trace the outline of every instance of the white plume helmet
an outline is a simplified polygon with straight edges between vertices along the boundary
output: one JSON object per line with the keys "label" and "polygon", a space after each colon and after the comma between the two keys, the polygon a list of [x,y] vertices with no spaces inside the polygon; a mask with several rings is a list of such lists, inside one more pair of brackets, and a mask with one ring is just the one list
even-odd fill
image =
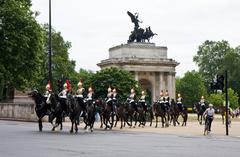
{"label": "white plume helmet", "polygon": [[77,85],[78,87],[83,85],[81,81],[80,82],[79,81]]}
{"label": "white plume helmet", "polygon": [[113,90],[109,87],[111,86],[108,87],[108,92],[111,92]]}

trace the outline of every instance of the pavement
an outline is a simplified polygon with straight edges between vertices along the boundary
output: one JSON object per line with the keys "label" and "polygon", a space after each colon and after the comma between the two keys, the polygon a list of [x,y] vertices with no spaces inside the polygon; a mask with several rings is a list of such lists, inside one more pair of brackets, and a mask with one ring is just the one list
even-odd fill
{"label": "pavement", "polygon": [[143,128],[125,128],[121,130],[117,127],[112,130],[106,130],[98,128],[100,123],[96,123],[94,132],[89,132],[82,129],[83,125],[80,125],[80,129],[78,134],[69,134],[70,122],[63,123],[64,127],[63,131],[58,130],[54,132],[50,131],[52,126],[48,123],[44,123],[43,132],[39,132],[37,123],[29,122],[21,122],[0,120],[0,157],[61,157],[70,156],[93,157],[119,157],[142,156],[157,157],[161,156],[166,157],[181,156],[188,157],[213,156],[224,157],[239,154],[240,143],[239,132],[239,121],[234,121],[229,131],[231,136],[224,136],[224,125],[217,121],[213,123],[214,125],[212,134],[205,136],[202,135],[203,129],[203,125],[200,125],[196,122],[189,122],[186,127],[175,127],[171,126],[167,128],[156,128],[147,126]]}

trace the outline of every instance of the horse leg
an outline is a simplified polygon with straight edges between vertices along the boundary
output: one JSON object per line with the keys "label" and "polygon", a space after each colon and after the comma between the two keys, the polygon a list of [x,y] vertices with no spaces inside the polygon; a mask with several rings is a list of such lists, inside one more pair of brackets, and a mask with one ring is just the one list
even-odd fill
{"label": "horse leg", "polygon": [[73,128],[74,122],[72,120],[72,124],[71,128],[70,133],[73,133]]}
{"label": "horse leg", "polygon": [[100,119],[101,123],[100,128],[103,128],[103,116],[101,114]]}
{"label": "horse leg", "polygon": [[94,120],[93,120],[90,126],[91,133],[92,131],[93,133],[94,121]]}
{"label": "horse leg", "polygon": [[38,121],[39,127],[39,131],[41,132],[43,127],[41,118],[40,117]]}
{"label": "horse leg", "polygon": [[75,123],[75,133],[78,133],[78,125],[77,127],[78,124],[76,120]]}
{"label": "horse leg", "polygon": [[222,114],[222,122],[224,125],[224,114]]}
{"label": "horse leg", "polygon": [[153,114],[154,113],[150,113],[150,126],[152,126]]}
{"label": "horse leg", "polygon": [[111,125],[110,129],[112,129],[114,125],[114,114],[112,114],[111,117]]}
{"label": "horse leg", "polygon": [[157,128],[158,120],[158,116],[156,114],[156,123],[155,128]]}
{"label": "horse leg", "polygon": [[134,124],[134,129],[136,127],[137,123],[137,121],[140,119],[138,119],[139,117],[136,112],[133,116],[134,116],[135,123]]}
{"label": "horse leg", "polygon": [[133,116],[131,114],[130,119],[130,129],[132,126]]}
{"label": "horse leg", "polygon": [[170,115],[166,115],[168,116],[163,119],[165,119],[165,127],[169,127],[169,121],[168,117]]}
{"label": "horse leg", "polygon": [[173,126],[176,126],[176,115],[174,115],[172,116]]}
{"label": "horse leg", "polygon": [[60,126],[60,130],[63,130],[63,125],[61,120]]}
{"label": "horse leg", "polygon": [[119,119],[119,116],[116,115],[116,120],[114,126],[115,128],[117,125],[117,123]]}
{"label": "horse leg", "polygon": [[122,129],[123,125],[122,122],[123,124],[123,118],[121,116],[121,125],[120,129]]}
{"label": "horse leg", "polygon": [[164,128],[164,118],[165,117],[161,116],[162,124],[162,128]]}
{"label": "horse leg", "polygon": [[178,120],[179,116],[179,113],[176,117],[176,121],[179,126],[180,124]]}

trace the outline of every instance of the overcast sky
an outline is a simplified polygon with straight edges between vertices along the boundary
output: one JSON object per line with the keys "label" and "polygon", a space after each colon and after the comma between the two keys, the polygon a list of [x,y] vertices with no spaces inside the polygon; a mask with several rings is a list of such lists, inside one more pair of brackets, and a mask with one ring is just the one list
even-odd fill
{"label": "overcast sky", "polygon": [[[52,25],[56,30],[61,32],[64,39],[72,43],[72,47],[69,52],[70,58],[76,61],[76,70],[82,68],[96,71],[100,69],[95,65],[102,60],[108,58],[108,48],[126,43],[128,37],[134,26],[126,12],[128,11],[135,12],[139,12],[139,20],[144,22],[139,26],[143,28],[151,25],[152,31],[159,35],[154,37],[152,41],[158,46],[168,46],[168,57],[180,62],[176,70],[178,76],[182,76],[187,71],[192,70],[197,68],[192,58],[196,54],[198,46],[206,40],[227,40],[233,48],[240,45],[240,0],[147,0],[59,0],[52,0]],[[41,12],[37,19],[41,23],[48,23],[48,0],[32,0],[33,5],[32,10]]]}

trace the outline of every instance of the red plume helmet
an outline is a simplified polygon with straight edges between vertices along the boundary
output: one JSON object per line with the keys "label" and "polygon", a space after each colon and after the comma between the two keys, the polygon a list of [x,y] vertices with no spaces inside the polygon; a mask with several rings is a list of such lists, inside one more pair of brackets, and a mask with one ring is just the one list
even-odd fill
{"label": "red plume helmet", "polygon": [[70,91],[70,84],[68,80],[66,80],[67,88],[68,91]]}
{"label": "red plume helmet", "polygon": [[46,84],[46,89],[51,91],[52,89],[51,83],[49,79],[47,86]]}

